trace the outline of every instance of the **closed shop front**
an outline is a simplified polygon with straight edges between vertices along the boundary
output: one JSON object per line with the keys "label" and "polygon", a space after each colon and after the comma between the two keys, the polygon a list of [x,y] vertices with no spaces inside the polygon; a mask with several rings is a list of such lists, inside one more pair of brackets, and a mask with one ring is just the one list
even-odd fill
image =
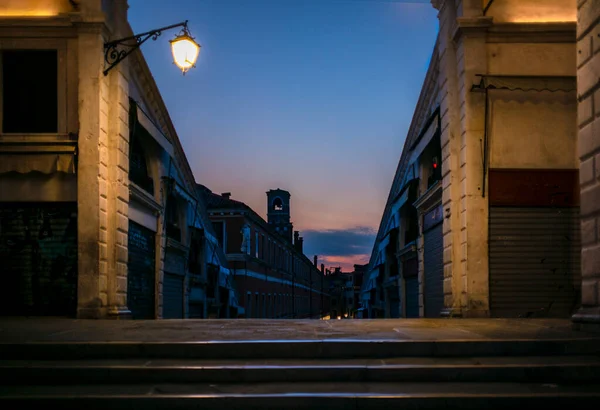
{"label": "closed shop front", "polygon": [[132,313],[133,319],[155,319],[155,232],[148,229],[133,221],[129,221],[128,248],[128,307]]}
{"label": "closed shop front", "polygon": [[406,300],[406,318],[419,318],[419,306],[418,302],[419,296],[419,291],[418,276],[412,276],[410,277],[406,277],[404,282],[406,288],[405,292]]}
{"label": "closed shop front", "polygon": [[184,316],[183,302],[184,288],[184,275],[173,274],[165,272],[163,284],[163,319],[182,319]]}
{"label": "closed shop front", "polygon": [[405,289],[404,293],[406,298],[405,305],[407,318],[414,318],[419,317],[419,295],[418,272],[418,263],[415,250],[401,257],[403,259],[402,264],[402,274],[404,279]]}
{"label": "closed shop front", "polygon": [[424,309],[425,317],[430,318],[440,317],[441,312],[444,307],[443,280],[443,228],[442,207],[440,204],[430,211],[424,214],[423,229],[424,227],[424,287],[423,291],[424,297]]}
{"label": "closed shop front", "polygon": [[34,315],[75,316],[77,300],[77,203],[54,203],[24,203],[16,204],[4,203],[0,204],[0,276],[2,283],[0,294],[0,315]]}
{"label": "closed shop front", "polygon": [[490,308],[492,317],[569,317],[579,305],[580,295],[580,225],[577,193],[569,195],[578,188],[577,175],[569,170],[564,171],[510,172],[513,170],[490,171],[489,264]]}

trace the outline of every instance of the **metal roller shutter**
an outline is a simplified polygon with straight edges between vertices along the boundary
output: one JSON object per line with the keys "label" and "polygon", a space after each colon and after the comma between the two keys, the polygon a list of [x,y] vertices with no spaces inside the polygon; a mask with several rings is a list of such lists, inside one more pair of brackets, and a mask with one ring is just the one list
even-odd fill
{"label": "metal roller shutter", "polygon": [[424,233],[424,301],[425,317],[432,318],[439,317],[441,312],[444,307],[443,280],[443,225],[439,224]]}
{"label": "metal roller shutter", "polygon": [[148,229],[134,222],[129,221],[128,248],[128,307],[132,313],[133,319],[155,319],[155,233]]}
{"label": "metal roller shutter", "polygon": [[580,226],[578,208],[526,208],[490,207],[489,228],[490,309],[492,317],[527,317],[532,316],[569,317],[578,306],[580,295]]}
{"label": "metal roller shutter", "polygon": [[0,313],[4,315],[34,315],[75,316],[77,301],[77,203],[22,203],[18,204],[2,203],[0,210],[0,278],[2,282],[0,297]]}
{"label": "metal roller shutter", "polygon": [[184,314],[183,306],[184,276],[181,275],[165,273],[163,284],[163,318],[168,319],[182,319]]}
{"label": "metal roller shutter", "polygon": [[406,288],[405,292],[406,298],[406,318],[419,318],[419,306],[418,302],[419,290],[418,277],[416,276],[405,278],[405,284]]}

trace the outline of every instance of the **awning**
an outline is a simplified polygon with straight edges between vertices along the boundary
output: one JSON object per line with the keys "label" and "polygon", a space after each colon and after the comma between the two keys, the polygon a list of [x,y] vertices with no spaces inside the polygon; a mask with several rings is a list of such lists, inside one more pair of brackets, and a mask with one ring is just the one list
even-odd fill
{"label": "awning", "polygon": [[196,203],[196,199],[182,186],[175,180],[173,178],[173,184],[175,192],[180,196],[187,201],[191,203]]}
{"label": "awning", "polygon": [[408,200],[409,194],[409,189],[405,189],[401,195],[395,201],[392,206],[392,212],[393,214],[397,213]]}
{"label": "awning", "polygon": [[219,266],[219,271],[218,282],[220,287],[228,288],[228,280],[229,270],[221,266]]}
{"label": "awning", "polygon": [[137,121],[152,137],[170,156],[174,156],[174,151],[173,146],[170,141],[154,123],[152,119],[136,104],[137,108]]}
{"label": "awning", "polygon": [[390,237],[389,232],[380,242],[378,248],[380,252],[384,251],[387,246],[388,246],[390,241]]}
{"label": "awning", "polygon": [[47,154],[41,153],[31,154],[2,155],[2,161],[0,161],[0,173],[15,172],[20,173],[39,172],[45,174],[49,174],[61,172],[73,175],[76,171],[74,154],[64,153],[59,154],[55,153]]}
{"label": "awning", "polygon": [[134,114],[137,120],[137,124],[141,126],[158,145],[167,152],[170,156],[174,155],[173,145],[170,140],[161,130],[154,122],[154,120],[143,110],[140,107],[134,99],[130,98],[129,103],[136,106]]}
{"label": "awning", "polygon": [[366,284],[363,288],[361,292],[364,294],[374,288],[375,288],[376,278],[378,277],[379,273],[379,266],[381,265],[376,265],[370,273]]}
{"label": "awning", "polygon": [[577,88],[575,76],[507,76],[477,75],[481,78],[480,83],[472,86],[471,91],[478,91],[488,89],[501,89],[513,91],[537,91],[535,92],[548,91],[553,92],[560,91],[564,92],[575,91]]}

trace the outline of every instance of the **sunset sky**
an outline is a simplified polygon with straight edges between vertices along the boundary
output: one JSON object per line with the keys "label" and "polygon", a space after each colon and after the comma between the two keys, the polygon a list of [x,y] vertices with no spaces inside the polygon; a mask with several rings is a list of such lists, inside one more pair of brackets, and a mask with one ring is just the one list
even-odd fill
{"label": "sunset sky", "polygon": [[168,42],[177,32],[165,32],[157,42],[149,41],[141,47],[172,118],[196,179],[216,193],[231,192],[232,198],[246,203],[266,219],[266,190],[279,188],[291,191],[292,222],[304,237],[304,250],[311,260],[315,253],[327,267],[342,265],[344,271],[352,270],[353,263],[367,263],[395,170],[430,58],[438,28],[437,11],[426,0],[130,0],[129,18],[134,32],[141,32],[187,20],[192,34],[202,46],[197,66],[184,76],[173,65]]}

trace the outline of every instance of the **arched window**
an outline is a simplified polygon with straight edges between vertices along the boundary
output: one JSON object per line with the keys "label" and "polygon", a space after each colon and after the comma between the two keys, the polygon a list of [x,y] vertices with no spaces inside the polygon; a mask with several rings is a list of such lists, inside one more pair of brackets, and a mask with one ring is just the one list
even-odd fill
{"label": "arched window", "polygon": [[276,211],[282,211],[283,209],[283,203],[281,199],[282,198],[276,197],[273,201],[273,210]]}

